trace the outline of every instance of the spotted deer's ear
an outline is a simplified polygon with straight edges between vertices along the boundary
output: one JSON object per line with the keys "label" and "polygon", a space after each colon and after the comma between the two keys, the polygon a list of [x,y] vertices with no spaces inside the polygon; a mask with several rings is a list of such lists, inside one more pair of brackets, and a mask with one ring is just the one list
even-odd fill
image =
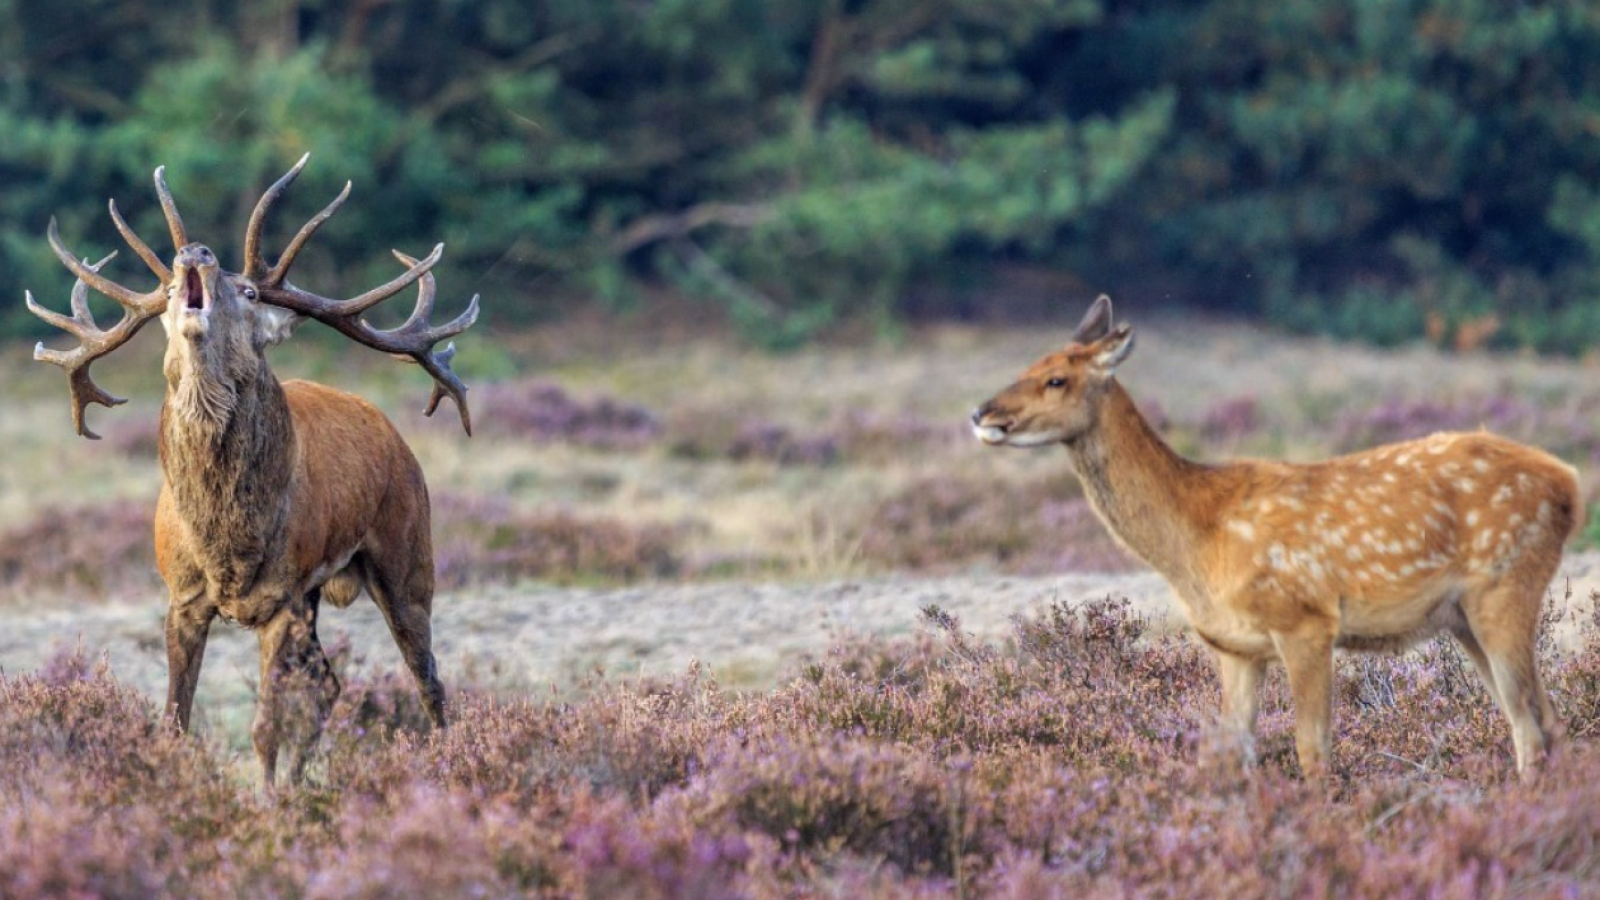
{"label": "spotted deer's ear", "polygon": [[1093,343],[1092,348],[1094,352],[1093,365],[1107,375],[1111,374],[1132,352],[1134,345],[1134,335],[1132,327],[1123,323],[1114,329],[1105,337]]}
{"label": "spotted deer's ear", "polygon": [[1071,342],[1079,344],[1090,344],[1106,336],[1111,331],[1113,310],[1110,298],[1102,293],[1093,303],[1075,330]]}

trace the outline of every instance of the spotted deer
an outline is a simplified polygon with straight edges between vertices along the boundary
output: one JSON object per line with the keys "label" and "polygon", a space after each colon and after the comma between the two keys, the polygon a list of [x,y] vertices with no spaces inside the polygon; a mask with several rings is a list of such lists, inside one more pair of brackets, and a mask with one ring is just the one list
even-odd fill
{"label": "spotted deer", "polygon": [[1444,433],[1309,464],[1246,460],[1205,465],[1174,453],[1142,416],[1114,374],[1134,348],[1132,328],[1113,325],[1111,301],[1101,295],[1064,348],[1041,358],[971,415],[973,431],[984,444],[1017,447],[1063,446],[1094,510],[1119,542],[1167,579],[1189,624],[1214,655],[1221,680],[1222,721],[1250,743],[1258,713],[1258,687],[1267,663],[1281,660],[1288,674],[1295,711],[1295,745],[1303,773],[1324,772],[1331,756],[1333,649],[1394,652],[1443,631],[1457,639],[1510,723],[1518,770],[1526,774],[1544,755],[1558,725],[1538,672],[1534,649],[1543,598],[1582,508],[1574,469],[1538,450],[1485,432]]}
{"label": "spotted deer", "polygon": [[[305,317],[325,323],[358,343],[416,362],[435,379],[428,414],[448,395],[471,433],[465,386],[451,368],[454,344],[435,352],[435,345],[474,324],[479,298],[447,325],[430,325],[436,287],[431,270],[442,254],[442,243],[420,261],[395,251],[406,270],[396,278],[349,300],[335,301],[297,288],[287,279],[298,252],[349,195],[350,186],[298,231],[273,264],[264,257],[262,235],[268,212],[306,165],[308,154],[263,194],[247,224],[242,273],[224,271],[210,248],[190,241],[160,167],[153,179],[177,251],[170,268],[133,232],[111,202],[110,216],[125,240],[161,282],[147,293],[137,293],[99,274],[107,260],[92,265],[66,250],[52,218],[47,240],[61,261],[76,277],[69,316],[48,310],[26,295],[28,309],[81,342],[69,351],[36,347],[35,358],[67,369],[76,432],[94,440],[85,420],[86,405],[123,403],[97,386],[89,375],[89,364],[121,347],[152,319],[159,318],[167,336],[159,441],[163,480],[154,521],[156,560],[170,596],[165,629],[169,666],[168,715],[187,730],[210,626],[217,616],[258,633],[261,682],[252,734],[265,788],[273,789],[286,702],[308,700],[312,720],[290,744],[290,780],[296,782],[340,688],[315,634],[319,603],[347,606],[365,590],[383,613],[435,727],[445,726],[444,694],[431,649],[431,612],[434,581],[428,493],[418,461],[388,419],[371,404],[353,395],[314,383],[276,380],[266,361],[266,348],[286,339]],[[415,283],[420,290],[411,318],[391,330],[375,329],[360,317],[363,312]],[[90,287],[125,309],[119,323],[101,330],[87,306]]]}

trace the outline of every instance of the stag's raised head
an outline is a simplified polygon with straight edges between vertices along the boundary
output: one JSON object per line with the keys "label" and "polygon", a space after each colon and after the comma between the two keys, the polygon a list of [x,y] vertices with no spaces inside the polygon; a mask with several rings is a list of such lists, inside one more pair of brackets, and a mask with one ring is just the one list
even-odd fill
{"label": "stag's raised head", "polygon": [[212,251],[203,244],[190,244],[180,249],[174,259],[171,278],[166,288],[167,302],[161,321],[170,339],[171,346],[201,345],[222,341],[259,352],[261,348],[287,338],[299,317],[290,311],[261,302],[258,289],[249,277],[223,270]]}
{"label": "stag's raised head", "polygon": [[1134,344],[1132,328],[1126,325],[1112,326],[1111,300],[1103,295],[1097,299],[1076,330],[1069,345],[1036,361],[1013,383],[977,408],[971,418],[975,435],[986,444],[1026,447],[1073,442],[1094,427],[1098,420],[1100,406],[1118,365],[1130,354]]}

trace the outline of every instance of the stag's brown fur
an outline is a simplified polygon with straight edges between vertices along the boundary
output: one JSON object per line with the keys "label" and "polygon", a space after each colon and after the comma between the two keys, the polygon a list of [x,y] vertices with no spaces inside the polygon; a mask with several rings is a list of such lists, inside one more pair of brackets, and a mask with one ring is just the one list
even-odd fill
{"label": "stag's brown fur", "polygon": [[[257,381],[239,385],[238,405],[223,427],[194,423],[173,412],[171,396],[163,408],[160,443],[164,482],[156,514],[157,563],[170,592],[169,629],[173,653],[168,705],[186,727],[206,630],[215,615],[260,632],[263,684],[292,673],[311,678],[314,716],[324,719],[339,690],[316,641],[314,621],[318,597],[346,606],[364,587],[382,609],[436,724],[444,725],[443,694],[429,645],[433,575],[429,501],[420,465],[387,418],[361,398],[317,384],[293,380],[281,386],[263,364]],[[266,774],[274,768],[279,712],[273,689],[266,689],[253,732]],[[294,777],[303,763],[303,747],[296,747]],[[315,726],[301,741],[315,737]]]}
{"label": "stag's brown fur", "polygon": [[1224,721],[1248,737],[1257,719],[1259,682],[1268,661],[1285,663],[1296,710],[1296,746],[1304,770],[1323,769],[1331,751],[1332,650],[1394,651],[1444,631],[1457,638],[1511,724],[1519,770],[1526,772],[1542,757],[1558,725],[1536,668],[1535,643],[1544,593],[1582,511],[1574,469],[1546,453],[1487,433],[1442,434],[1311,464],[1242,460],[1210,465],[1189,461],[1171,450],[1141,415],[1113,373],[1132,348],[1131,329],[1110,329],[1110,303],[1101,298],[1069,346],[1040,360],[973,414],[974,429],[986,443],[1020,446],[1063,445],[1094,509],[1121,543],[1167,578],[1192,628],[1214,652],[1221,678]]}

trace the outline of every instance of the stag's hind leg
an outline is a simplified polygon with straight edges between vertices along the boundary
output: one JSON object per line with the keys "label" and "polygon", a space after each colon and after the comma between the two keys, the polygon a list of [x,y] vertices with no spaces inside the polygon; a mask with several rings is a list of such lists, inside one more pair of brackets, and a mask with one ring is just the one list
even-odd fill
{"label": "stag's hind leg", "polygon": [[367,588],[383,614],[405,662],[415,681],[429,719],[437,729],[446,726],[444,707],[445,694],[431,646],[431,607],[433,591],[433,576],[430,559],[426,565],[412,565],[402,570],[399,566],[387,565],[371,557],[364,557],[361,565]]}

